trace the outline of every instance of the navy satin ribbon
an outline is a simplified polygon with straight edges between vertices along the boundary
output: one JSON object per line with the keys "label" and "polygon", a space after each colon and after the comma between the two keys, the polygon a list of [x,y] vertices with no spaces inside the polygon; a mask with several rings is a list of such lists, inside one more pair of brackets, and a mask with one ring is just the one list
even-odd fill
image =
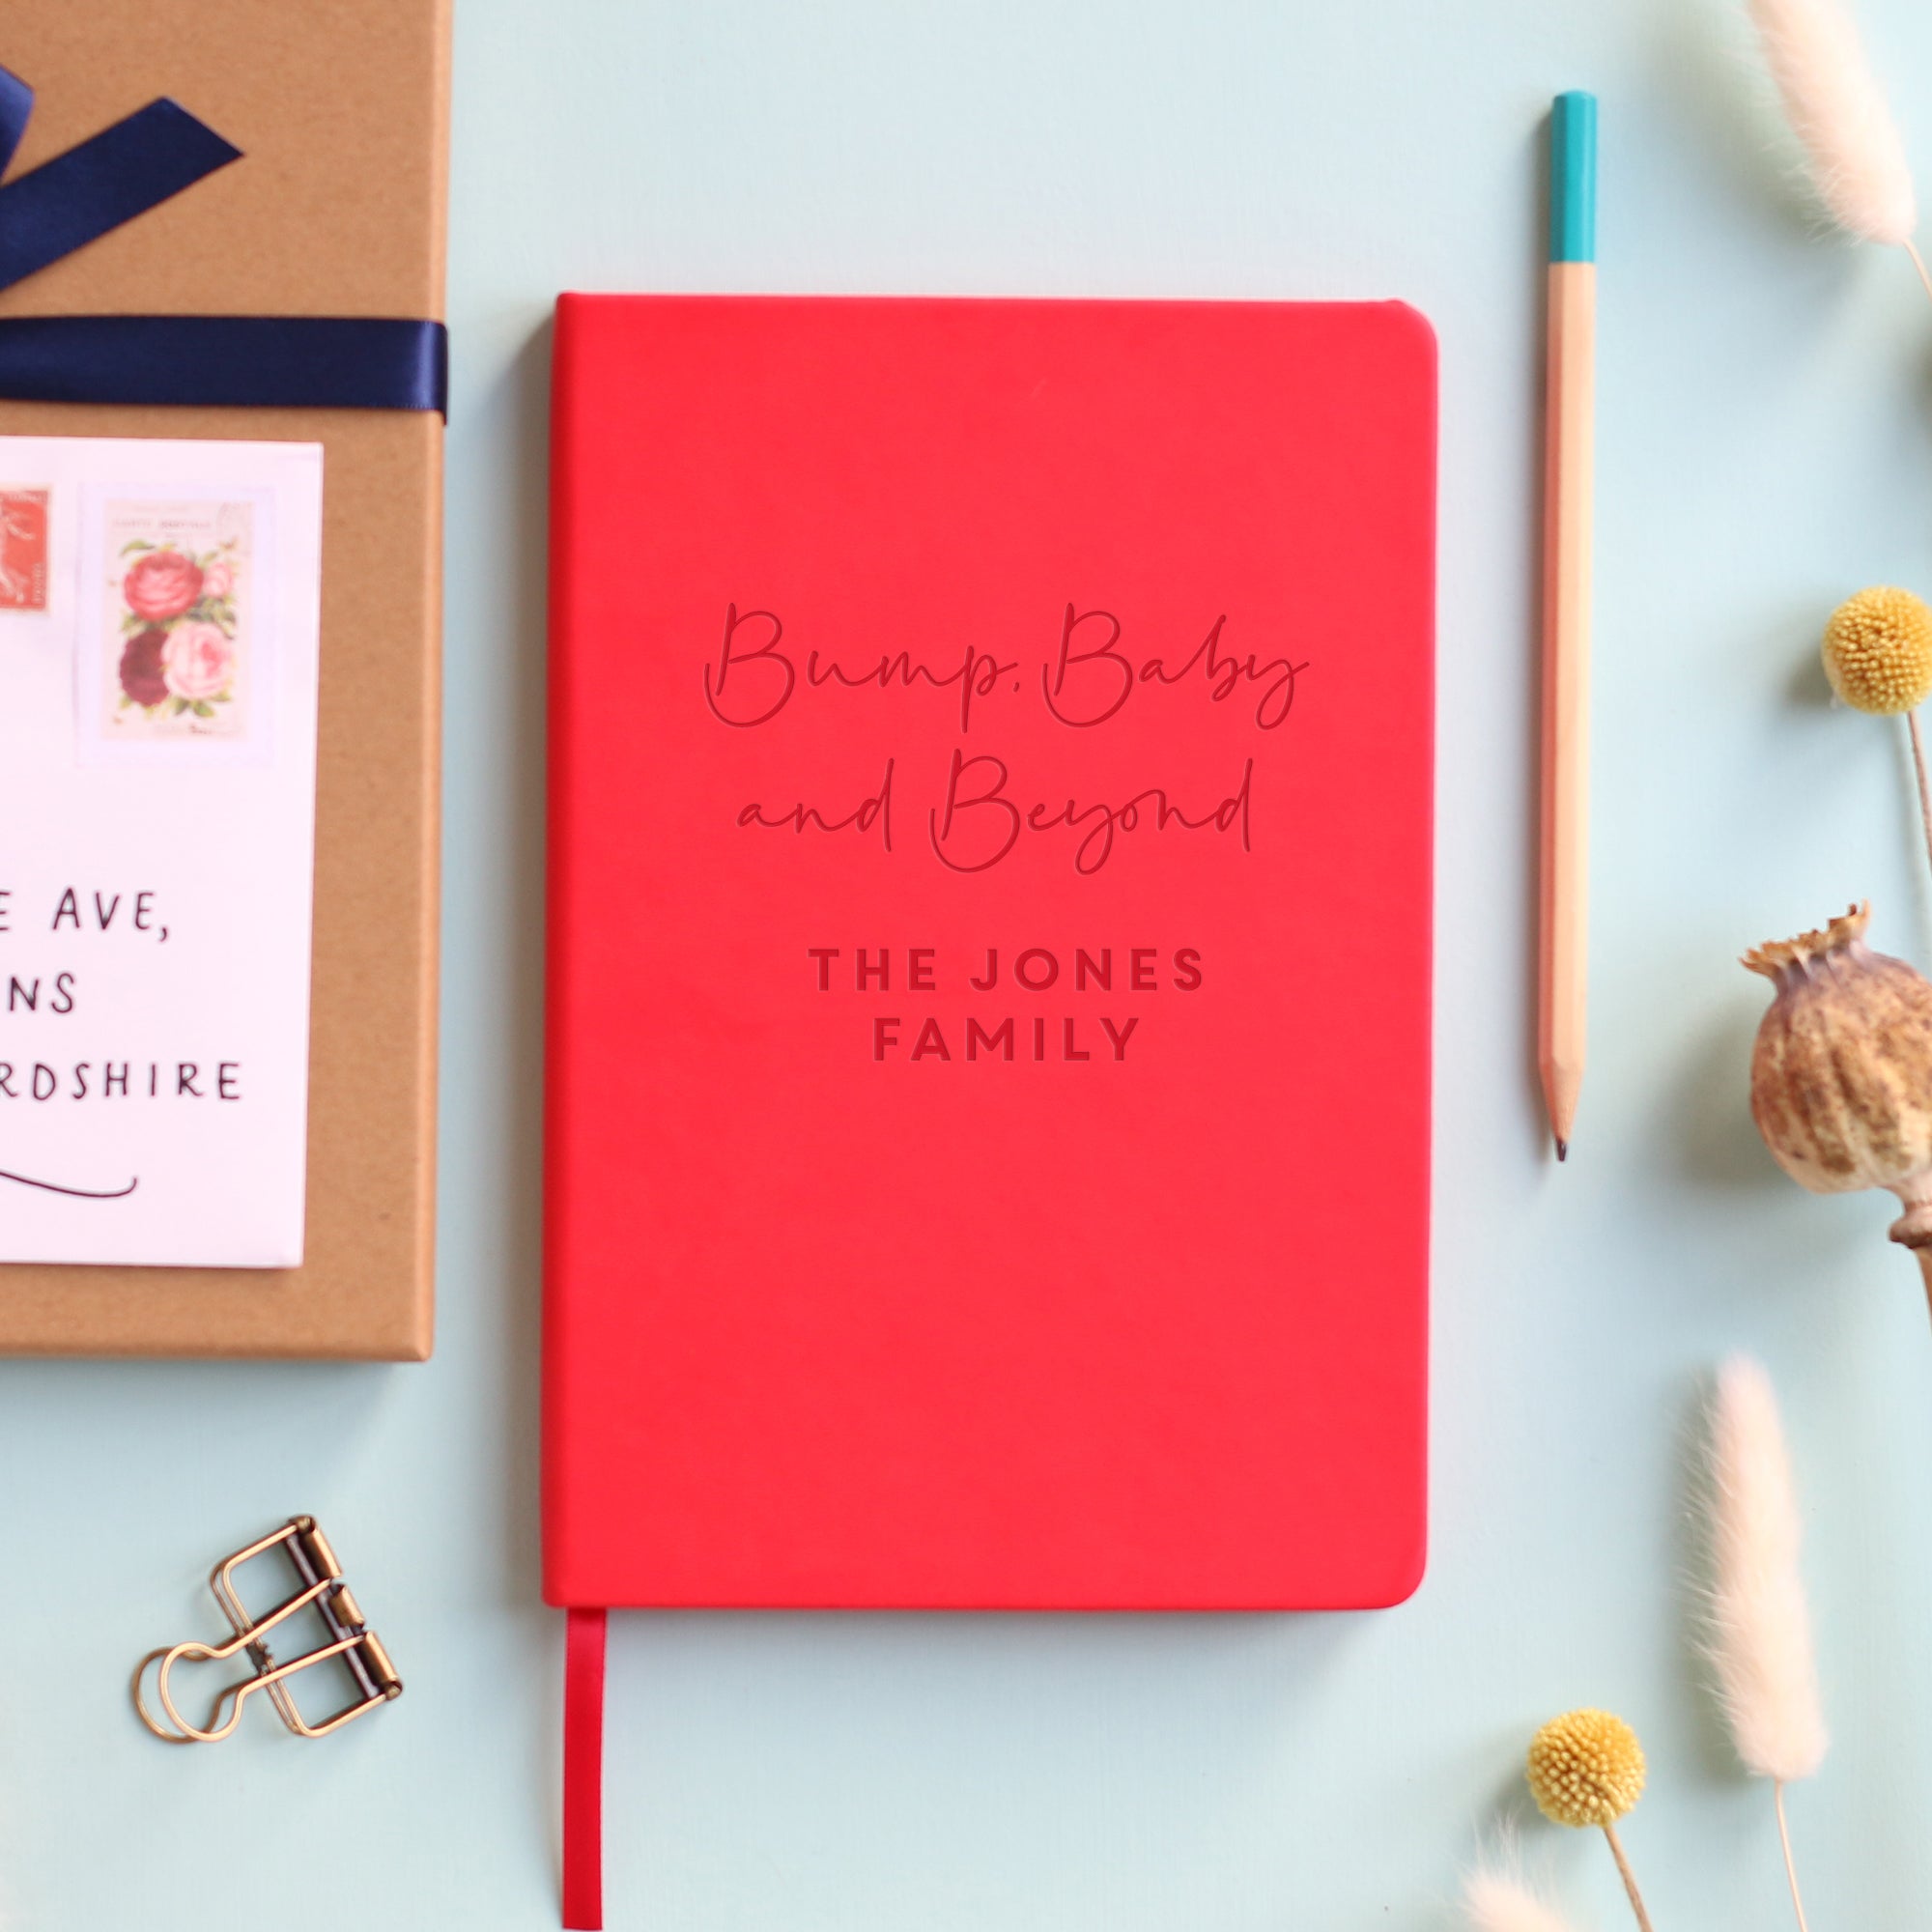
{"label": "navy satin ribbon", "polygon": [[258,408],[307,407],[446,412],[446,335],[440,324],[384,319],[222,316],[83,316],[0,319],[0,398],[48,402]]}
{"label": "navy satin ribbon", "polygon": [[30,121],[35,92],[23,79],[0,67],[0,177],[4,175],[12,161]]}
{"label": "navy satin ribbon", "polygon": [[[440,323],[411,319],[113,315],[0,319],[0,399],[36,401],[208,406],[428,410],[447,414],[446,331]],[[162,98],[0,188],[0,290],[10,287],[241,157],[241,151],[173,101]],[[35,94],[28,84],[0,67],[0,176],[4,174],[29,123]]]}

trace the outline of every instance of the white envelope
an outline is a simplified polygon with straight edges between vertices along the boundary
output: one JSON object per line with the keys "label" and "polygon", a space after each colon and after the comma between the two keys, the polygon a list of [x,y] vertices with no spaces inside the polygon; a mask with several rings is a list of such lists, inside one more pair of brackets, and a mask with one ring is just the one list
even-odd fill
{"label": "white envelope", "polygon": [[298,443],[0,438],[0,1261],[287,1268],[302,1261],[320,603],[322,447]]}

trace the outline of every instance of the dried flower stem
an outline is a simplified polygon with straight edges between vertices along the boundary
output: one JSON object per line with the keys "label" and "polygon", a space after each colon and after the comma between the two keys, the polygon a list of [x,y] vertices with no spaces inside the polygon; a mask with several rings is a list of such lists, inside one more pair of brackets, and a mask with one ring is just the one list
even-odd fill
{"label": "dried flower stem", "polygon": [[1606,1822],[1602,1828],[1610,1847],[1641,1932],[1655,1932],[1644,1904],[1634,1873],[1613,1824]]}
{"label": "dried flower stem", "polygon": [[1798,1883],[1786,1812],[1783,1780],[1774,1782],[1775,1803],[1779,1835],[1791,1895],[1799,1932],[1808,1932],[1808,1926]]}
{"label": "dried flower stem", "polygon": [[1932,781],[1928,781],[1927,763],[1918,712],[1914,710],[1906,715],[1919,800],[1922,824],[1927,846],[1928,861],[1932,861]]}
{"label": "dried flower stem", "polygon": [[1928,297],[1932,297],[1932,274],[1916,243],[1908,238],[1902,244],[1910,257],[1926,291]]}
{"label": "dried flower stem", "polygon": [[1918,1247],[1914,1250],[1920,1266],[1928,1302],[1928,1308],[1932,1310],[1932,1248]]}
{"label": "dried flower stem", "polygon": [[[1927,765],[1918,715],[1915,709],[1907,718],[1928,852],[1928,859],[1932,861],[1932,784],[1928,783]],[[1932,299],[1932,273],[1916,242],[1909,238],[1902,243],[1928,297]],[[1928,1275],[1928,1288],[1932,1290],[1932,1275]]]}

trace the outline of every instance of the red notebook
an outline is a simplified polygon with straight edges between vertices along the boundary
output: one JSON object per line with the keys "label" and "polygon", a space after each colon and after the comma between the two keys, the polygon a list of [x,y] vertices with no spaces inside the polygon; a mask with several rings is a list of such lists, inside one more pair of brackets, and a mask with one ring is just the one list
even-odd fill
{"label": "red notebook", "polygon": [[1405,305],[570,297],[558,308],[554,400],[544,1479],[546,1597],[559,1605],[1266,1609],[1385,1605],[1413,1589],[1423,1565],[1430,1081],[1435,351],[1428,326]]}

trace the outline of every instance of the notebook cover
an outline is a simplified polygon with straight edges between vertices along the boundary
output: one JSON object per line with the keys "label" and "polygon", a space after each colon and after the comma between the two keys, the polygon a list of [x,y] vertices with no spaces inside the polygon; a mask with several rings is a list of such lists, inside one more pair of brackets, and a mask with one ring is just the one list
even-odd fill
{"label": "notebook cover", "polygon": [[1429,327],[1405,305],[567,297],[558,305],[554,397],[544,1472],[546,1596],[570,1605],[1234,1608],[1377,1606],[1408,1594],[1424,1563],[1430,1077],[1435,356]]}
{"label": "notebook cover", "polygon": [[[137,408],[0,402],[0,434],[288,440],[325,444],[324,574],[305,1261],[288,1270],[0,1265],[0,1352],[423,1359],[432,1343],[440,825],[441,418],[399,412]],[[451,0],[333,0],[326,7],[242,0],[12,0],[0,60],[36,88],[35,110],[10,181],[161,96],[170,96],[243,150],[243,158],[3,293],[0,314],[207,313],[442,317]]]}

